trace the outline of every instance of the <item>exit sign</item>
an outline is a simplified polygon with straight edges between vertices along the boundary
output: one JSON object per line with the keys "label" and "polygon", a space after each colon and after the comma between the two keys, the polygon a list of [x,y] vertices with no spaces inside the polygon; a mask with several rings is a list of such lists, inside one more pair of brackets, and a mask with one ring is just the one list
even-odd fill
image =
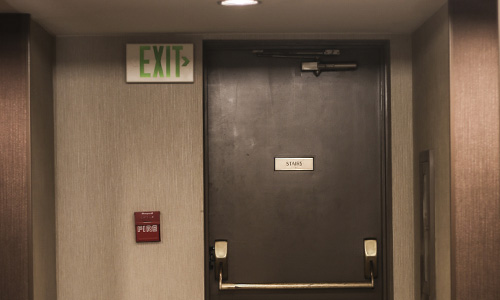
{"label": "exit sign", "polygon": [[129,82],[193,82],[193,44],[126,44],[126,81]]}

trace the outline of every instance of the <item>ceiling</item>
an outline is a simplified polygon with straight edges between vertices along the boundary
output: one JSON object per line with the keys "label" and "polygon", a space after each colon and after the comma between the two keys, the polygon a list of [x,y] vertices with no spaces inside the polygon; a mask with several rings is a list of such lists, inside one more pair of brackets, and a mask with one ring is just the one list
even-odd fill
{"label": "ceiling", "polygon": [[53,34],[60,35],[98,35],[131,33],[172,32],[185,33],[189,32],[204,33],[210,32],[225,33],[358,33],[410,33],[441,7],[448,0],[263,0],[261,5],[246,7],[223,7],[216,4],[217,0],[0,0],[0,12],[18,12],[31,14],[32,18]]}

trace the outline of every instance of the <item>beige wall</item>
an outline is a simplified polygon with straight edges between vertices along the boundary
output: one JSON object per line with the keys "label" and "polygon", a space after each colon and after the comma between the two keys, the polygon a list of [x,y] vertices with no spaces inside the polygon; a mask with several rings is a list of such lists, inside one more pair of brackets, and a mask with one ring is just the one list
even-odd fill
{"label": "beige wall", "polygon": [[[435,180],[435,229],[436,277],[436,300],[451,300],[450,263],[450,83],[449,60],[449,30],[448,7],[444,6],[413,34],[413,77],[415,152],[415,177],[418,181],[418,154],[422,151],[432,149],[434,154]],[[420,197],[417,188],[415,196],[416,202]],[[417,286],[417,293],[421,292]]]}
{"label": "beige wall", "polygon": [[[157,36],[139,38],[91,37],[57,38],[56,94],[55,98],[56,128],[57,262],[58,300],[94,300],[161,299],[190,300],[203,298],[203,177],[202,84],[201,49],[199,40]],[[125,84],[125,42],[152,42],[196,42],[195,84]],[[162,242],[156,243],[136,244],[133,217],[133,211],[161,210],[161,226]]]}
{"label": "beige wall", "polygon": [[414,275],[415,264],[413,259],[415,255],[414,250],[414,237],[413,182],[413,129],[412,86],[411,38],[394,40],[391,52],[391,117],[392,143],[391,147],[392,155],[392,185],[393,247],[393,262],[394,300],[404,299],[413,300],[415,282]]}
{"label": "beige wall", "polygon": [[[58,300],[96,299],[111,300],[144,299],[196,300],[204,298],[203,191],[203,120],[202,39],[391,39],[391,82],[393,190],[394,299],[414,300],[413,255],[413,164],[411,39],[407,36],[297,35],[162,35],[119,37],[61,37],[57,39],[57,52],[55,81],[57,262]],[[134,42],[190,42],[195,44],[195,82],[191,84],[125,84],[125,44]],[[142,210],[161,210],[162,242],[157,244],[135,244],[132,212]]]}
{"label": "beige wall", "polygon": [[33,300],[56,300],[56,253],[55,204],[54,159],[54,127],[53,96],[53,64],[55,60],[55,40],[37,24],[31,22],[29,46],[30,50],[30,114],[31,146],[31,177],[32,239],[33,271]]}

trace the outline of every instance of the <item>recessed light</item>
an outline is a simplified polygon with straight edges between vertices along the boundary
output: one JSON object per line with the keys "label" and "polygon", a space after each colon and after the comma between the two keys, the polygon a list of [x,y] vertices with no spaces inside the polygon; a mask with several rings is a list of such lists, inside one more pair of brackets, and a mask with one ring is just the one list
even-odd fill
{"label": "recessed light", "polygon": [[242,6],[255,5],[261,3],[261,1],[255,0],[223,0],[218,2],[218,4],[225,6]]}

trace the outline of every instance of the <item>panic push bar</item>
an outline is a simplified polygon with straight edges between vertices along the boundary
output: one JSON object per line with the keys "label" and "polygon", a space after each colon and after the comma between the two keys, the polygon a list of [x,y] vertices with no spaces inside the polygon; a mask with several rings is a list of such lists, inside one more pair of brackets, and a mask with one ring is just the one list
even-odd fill
{"label": "panic push bar", "polygon": [[261,283],[257,284],[247,283],[228,283],[222,281],[228,279],[228,270],[227,266],[228,250],[228,242],[219,240],[215,242],[215,276],[219,283],[219,290],[268,290],[291,289],[369,289],[374,288],[374,280],[377,276],[377,241],[374,239],[364,240],[364,261],[365,269],[364,267],[365,278],[370,280],[366,282],[352,282],[330,283]]}

